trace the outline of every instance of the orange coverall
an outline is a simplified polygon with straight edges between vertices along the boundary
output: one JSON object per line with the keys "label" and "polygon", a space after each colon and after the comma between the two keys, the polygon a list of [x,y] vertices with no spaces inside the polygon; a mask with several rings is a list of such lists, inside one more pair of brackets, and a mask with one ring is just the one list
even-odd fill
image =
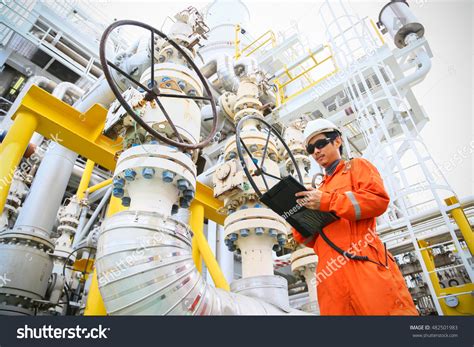
{"label": "orange coverall", "polygon": [[319,189],[323,192],[320,203],[320,211],[335,212],[341,219],[326,226],[323,230],[327,237],[340,248],[354,254],[365,256],[384,265],[388,262],[388,268],[366,261],[351,260],[342,256],[328,245],[319,235],[305,238],[293,228],[292,232],[296,241],[314,249],[319,258],[316,271],[318,300],[321,315],[418,315],[418,314],[401,273],[391,254],[387,252],[386,260],[384,245],[375,233],[376,217],[384,213],[389,203],[389,198],[377,169],[365,159],[357,158],[348,162],[340,161],[331,176],[325,175]]}

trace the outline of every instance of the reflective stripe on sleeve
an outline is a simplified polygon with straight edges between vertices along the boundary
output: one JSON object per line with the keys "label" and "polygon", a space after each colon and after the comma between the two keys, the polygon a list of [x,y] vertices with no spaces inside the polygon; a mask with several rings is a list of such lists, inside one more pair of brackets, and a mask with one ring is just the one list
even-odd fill
{"label": "reflective stripe on sleeve", "polygon": [[344,193],[349,197],[349,198],[351,202],[354,207],[356,220],[359,220],[361,217],[361,210],[360,206],[355,197],[352,191],[348,191]]}

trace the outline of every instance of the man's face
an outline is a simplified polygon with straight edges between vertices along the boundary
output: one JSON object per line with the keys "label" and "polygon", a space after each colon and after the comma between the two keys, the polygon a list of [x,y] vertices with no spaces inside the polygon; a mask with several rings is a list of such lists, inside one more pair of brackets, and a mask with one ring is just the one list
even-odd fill
{"label": "man's face", "polygon": [[[324,147],[320,149],[315,148],[312,156],[316,161],[320,165],[326,168],[336,160],[340,158],[339,148],[342,143],[341,137],[337,137],[335,140],[329,143]],[[312,137],[308,144],[313,144],[320,140],[328,138],[325,134],[319,134]]]}

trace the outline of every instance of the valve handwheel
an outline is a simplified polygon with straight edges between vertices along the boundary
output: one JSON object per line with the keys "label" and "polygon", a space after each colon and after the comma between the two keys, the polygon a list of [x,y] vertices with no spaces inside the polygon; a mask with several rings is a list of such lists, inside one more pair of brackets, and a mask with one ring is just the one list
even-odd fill
{"label": "valve handwheel", "polygon": [[[247,166],[244,156],[244,151],[249,157],[251,162],[255,168],[255,176],[261,176],[267,190],[271,189],[270,188],[265,177],[266,176],[279,180],[282,179],[266,172],[264,165],[265,159],[268,153],[268,147],[270,138],[272,133],[277,137],[284,147],[293,163],[300,183],[304,185],[302,175],[295,159],[290,149],[276,129],[271,126],[271,125],[261,118],[257,116],[250,115],[242,118],[238,123],[236,129],[236,146],[241,165],[248,180],[255,192],[260,198],[263,194],[259,189],[254,179]],[[268,130],[267,136],[260,165],[258,164],[258,160],[254,157],[249,149],[242,139],[241,137],[241,133],[244,123],[250,120],[256,120],[266,126]]]}
{"label": "valve handwheel", "polygon": [[[104,32],[101,38],[100,47],[100,60],[105,77],[112,91],[117,99],[130,116],[144,129],[153,137],[168,144],[183,149],[195,149],[202,148],[210,143],[216,134],[217,128],[217,109],[210,89],[206,79],[193,61],[179,45],[169,38],[164,33],[149,25],[138,21],[130,20],[120,20],[111,24]],[[120,26],[137,26],[151,31],[151,87],[145,86],[117,66],[113,63],[107,60],[106,53],[106,43],[109,36],[112,31]],[[155,52],[154,42],[155,34],[166,40],[172,46],[184,57],[197,75],[202,83],[207,96],[196,96],[161,93],[154,79],[154,50]],[[212,110],[212,128],[210,134],[201,142],[194,144],[186,143],[179,134],[171,118],[160,100],[161,97],[200,100],[210,102]],[[142,88],[145,92],[145,100],[150,101],[155,100],[155,101],[171,127],[178,140],[173,140],[161,134],[148,125],[141,117],[137,115],[129,104],[123,97],[113,78],[109,67],[111,67],[138,87]]]}

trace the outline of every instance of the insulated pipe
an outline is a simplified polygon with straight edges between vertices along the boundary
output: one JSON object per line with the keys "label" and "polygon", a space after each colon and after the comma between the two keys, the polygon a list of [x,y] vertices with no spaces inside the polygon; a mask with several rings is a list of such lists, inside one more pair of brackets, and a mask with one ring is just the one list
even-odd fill
{"label": "insulated pipe", "polygon": [[209,78],[214,75],[217,71],[217,60],[215,59],[213,59],[200,68],[201,73],[205,76],[203,77]]}
{"label": "insulated pipe", "polygon": [[[56,219],[57,212],[60,206],[76,160],[77,154],[58,144],[54,144],[46,153],[40,165],[28,195],[18,217],[15,225],[15,229],[37,229],[42,233],[50,234]],[[101,79],[85,94],[73,105],[79,112],[85,112],[96,103],[100,103],[106,106],[112,102],[114,97],[105,79]]]}
{"label": "insulated pipe", "polygon": [[207,284],[197,270],[192,259],[191,235],[186,225],[157,213],[149,212],[124,211],[105,220],[103,224],[97,250],[96,266],[100,290],[108,315],[267,315],[306,314],[298,310],[280,308],[262,300],[226,291]]}
{"label": "insulated pipe", "polygon": [[227,55],[219,55],[217,58],[217,72],[218,78],[222,84],[223,88],[227,91],[233,92],[237,90],[239,85],[239,80],[235,73],[233,64],[233,60]]}

